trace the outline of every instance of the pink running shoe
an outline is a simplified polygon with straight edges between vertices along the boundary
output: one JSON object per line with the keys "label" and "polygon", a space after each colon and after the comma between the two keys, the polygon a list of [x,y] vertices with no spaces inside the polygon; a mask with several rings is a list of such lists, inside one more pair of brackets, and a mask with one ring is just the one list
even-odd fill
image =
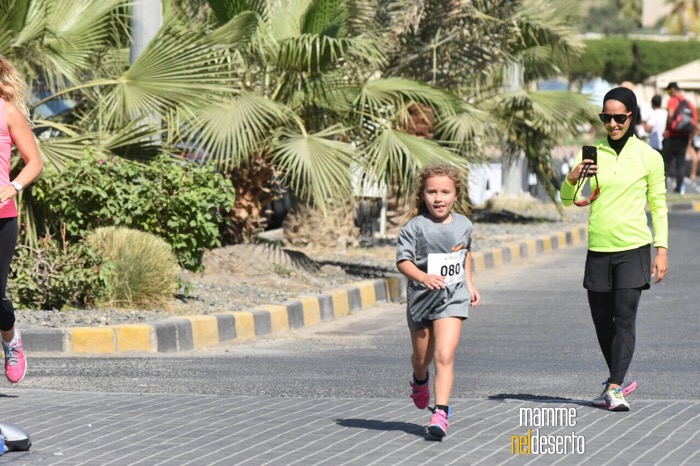
{"label": "pink running shoe", "polygon": [[448,413],[440,409],[435,409],[434,413],[431,418],[430,423],[428,427],[428,433],[433,437],[438,439],[442,439],[446,434],[447,428],[449,424],[448,417]]}
{"label": "pink running shoe", "polygon": [[410,384],[412,390],[411,398],[413,399],[415,406],[419,409],[424,409],[428,407],[430,400],[429,373],[426,373],[426,379],[423,384],[419,384],[415,383],[415,376],[411,378],[414,380]]}
{"label": "pink running shoe", "polygon": [[27,366],[22,344],[21,335],[18,329],[15,329],[16,335],[12,342],[8,344],[3,341],[3,347],[5,355],[5,373],[6,377],[12,384],[16,384],[22,381],[26,373]]}
{"label": "pink running shoe", "polygon": [[626,396],[633,392],[637,387],[637,381],[633,381],[628,383],[623,384],[622,388],[622,392],[624,396]]}

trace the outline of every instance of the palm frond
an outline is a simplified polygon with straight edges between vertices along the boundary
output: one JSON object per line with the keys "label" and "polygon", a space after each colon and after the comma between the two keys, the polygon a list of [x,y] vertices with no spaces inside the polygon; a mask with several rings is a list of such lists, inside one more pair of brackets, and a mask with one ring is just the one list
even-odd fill
{"label": "palm frond", "polygon": [[26,13],[24,24],[19,33],[15,38],[14,42],[14,46],[18,48],[23,48],[33,42],[38,42],[47,31],[47,4],[46,0],[35,0],[29,2],[29,7]]}
{"label": "palm frond", "polygon": [[489,111],[464,103],[457,113],[446,115],[439,119],[436,125],[436,137],[442,145],[447,146],[460,155],[474,161],[483,160],[486,154],[482,148],[490,143],[499,143],[502,138],[502,133],[498,119]]}
{"label": "palm frond", "polygon": [[149,122],[146,118],[131,121],[128,125],[109,135],[107,139],[101,139],[99,143],[103,151],[110,152],[122,157],[141,160],[151,160],[159,154],[163,152],[164,148],[160,142],[160,136],[163,131],[159,125],[155,125],[153,121]]}
{"label": "palm frond", "polygon": [[90,147],[94,139],[92,135],[79,134],[73,136],[53,138],[46,140],[38,140],[38,148],[46,165],[50,166],[59,171],[65,169],[66,165],[73,161],[78,160],[84,157],[86,148]]}
{"label": "palm frond", "polygon": [[302,34],[316,34],[324,36],[336,37],[342,37],[346,35],[347,29],[348,12],[345,0],[311,0],[306,11],[301,19],[300,30]]}
{"label": "palm frond", "polygon": [[558,1],[556,6],[548,0],[523,0],[514,18],[520,29],[524,41],[523,46],[527,47],[547,45],[569,56],[574,57],[584,53],[584,44],[578,37],[577,31],[574,27],[571,18],[576,16],[579,7],[577,2],[569,0]]}
{"label": "palm frond", "polygon": [[210,41],[217,45],[222,45],[228,47],[238,47],[247,44],[252,36],[257,30],[259,26],[259,17],[255,12],[247,11],[237,15],[215,30],[208,36]]}
{"label": "palm frond", "polygon": [[251,94],[242,94],[229,100],[211,105],[196,112],[189,126],[192,130],[186,145],[195,148],[203,154],[204,161],[213,161],[221,171],[227,171],[231,168],[247,161],[259,150],[270,137],[276,128],[284,126],[289,119],[288,111],[285,107],[270,100]]}
{"label": "palm frond", "polygon": [[364,167],[372,182],[383,182],[398,188],[399,195],[405,195],[411,190],[415,182],[418,171],[425,166],[437,163],[449,163],[461,168],[465,168],[466,162],[447,149],[430,140],[408,134],[395,129],[387,128],[378,134],[374,140],[366,147],[362,148]]}
{"label": "palm frond", "polygon": [[285,130],[276,139],[273,145],[270,160],[277,165],[284,174],[286,183],[300,198],[308,200],[321,209],[328,207],[330,199],[343,201],[349,199],[353,193],[352,180],[350,176],[350,168],[355,162],[353,149],[351,145],[337,139],[345,133],[342,128],[336,127],[314,134],[300,134]]}
{"label": "palm frond", "polygon": [[30,0],[2,0],[0,3],[0,9],[3,13],[0,17],[0,48],[3,52],[3,54],[8,55],[12,58],[12,52],[13,39],[24,26],[29,8],[30,4]]}
{"label": "palm frond", "polygon": [[369,81],[362,89],[357,99],[356,106],[359,110],[373,115],[377,111],[384,113],[388,107],[396,109],[404,107],[414,102],[422,103],[436,109],[445,114],[454,114],[460,103],[455,96],[441,89],[416,81],[400,78],[383,78]]}
{"label": "palm frond", "polygon": [[23,56],[24,71],[28,77],[37,77],[54,91],[84,79],[86,74],[93,73],[99,56],[115,44],[115,37],[120,34],[126,35],[128,20],[122,13],[129,0],[34,0],[30,4],[25,23],[15,40],[13,45]]}
{"label": "palm frond", "polygon": [[177,106],[192,109],[208,106],[214,100],[230,93],[229,83],[231,75],[228,65],[203,31],[187,28],[173,20],[161,28],[132,66],[119,78],[117,83],[104,98],[106,111],[105,120],[112,127],[119,127],[135,117],[156,113],[164,113]]}
{"label": "palm frond", "polygon": [[114,20],[119,19],[118,24],[125,30],[129,20],[117,13],[127,4],[127,0],[84,0],[80,1],[62,0],[53,0],[51,6],[47,20],[47,26],[52,34],[46,36],[44,43],[48,57],[54,64],[56,71],[60,73],[67,78],[69,82],[77,82],[80,72],[90,68],[94,63],[95,53],[103,50],[113,43],[114,33]]}
{"label": "palm frond", "polygon": [[303,34],[303,35],[287,39],[280,43],[278,59],[278,66],[282,69],[290,71],[312,73],[318,73],[338,63],[339,60],[345,56],[345,52],[351,41],[348,39],[340,39],[322,35],[312,34]]}
{"label": "palm frond", "polygon": [[237,16],[245,12],[251,12],[255,13],[265,20],[268,15],[268,4],[267,0],[207,0],[220,25],[224,25]]}

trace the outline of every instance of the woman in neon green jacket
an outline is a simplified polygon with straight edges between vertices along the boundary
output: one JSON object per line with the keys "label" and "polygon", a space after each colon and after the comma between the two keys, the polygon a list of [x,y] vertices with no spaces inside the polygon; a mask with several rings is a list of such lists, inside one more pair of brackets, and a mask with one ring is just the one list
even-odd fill
{"label": "woman in neon green jacket", "polygon": [[[611,89],[605,96],[600,117],[608,136],[596,143],[597,161],[585,158],[579,152],[573,168],[562,185],[560,194],[563,205],[586,205],[586,201],[575,199],[584,180],[589,178],[596,202],[590,202],[590,214],[588,228],[588,248],[583,284],[588,294],[589,304],[599,343],[610,373],[602,394],[593,400],[593,404],[614,411],[629,411],[629,404],[623,396],[633,390],[636,383],[623,385],[634,352],[636,315],[642,291],[650,287],[652,276],[658,284],[667,273],[668,228],[664,164],[660,153],[634,136],[634,122],[638,113],[637,101],[633,92],[625,87]],[[645,208],[647,202],[650,207],[654,234],[649,230]],[[657,250],[652,263],[651,258],[651,245]]]}

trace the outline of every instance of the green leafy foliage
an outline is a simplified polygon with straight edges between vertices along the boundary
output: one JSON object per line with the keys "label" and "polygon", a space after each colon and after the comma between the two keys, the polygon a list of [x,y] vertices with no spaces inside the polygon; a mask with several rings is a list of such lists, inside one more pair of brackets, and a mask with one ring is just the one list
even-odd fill
{"label": "green leafy foliage", "polygon": [[127,228],[104,227],[93,231],[86,239],[86,243],[96,250],[101,257],[112,265],[106,276],[109,292],[104,295],[103,305],[131,308],[150,308],[167,306],[177,288],[179,267],[170,246],[163,239],[151,234]]}
{"label": "green leafy foliage", "polygon": [[597,76],[601,77],[610,82],[617,83],[628,81],[638,83],[649,77],[680,66],[697,59],[700,55],[700,41],[674,41],[662,42],[631,39],[617,36],[598,40],[586,40],[586,52],[579,60],[572,63],[568,74],[572,80],[579,80]]}
{"label": "green leafy foliage", "polygon": [[40,239],[35,247],[27,245],[18,245],[12,264],[8,290],[15,307],[40,310],[71,308],[83,308],[93,306],[111,292],[106,279],[112,264],[104,263],[94,249],[82,242],[67,244],[47,236]]}
{"label": "green leafy foliage", "polygon": [[219,245],[220,229],[225,223],[235,199],[234,191],[229,181],[208,166],[202,166],[162,155],[146,165],[116,157],[107,160],[88,156],[81,160],[70,164],[63,172],[46,172],[33,188],[37,203],[44,210],[50,231],[59,231],[64,225],[69,241],[76,241],[86,233],[101,227],[122,226],[155,234],[168,242],[182,267],[193,271],[202,270],[202,257],[205,251]]}
{"label": "green leafy foliage", "polygon": [[607,34],[627,34],[635,31],[640,28],[638,22],[622,14],[616,5],[607,4],[600,7],[596,7],[591,9],[588,17],[581,23],[581,30],[584,32],[591,32]]}

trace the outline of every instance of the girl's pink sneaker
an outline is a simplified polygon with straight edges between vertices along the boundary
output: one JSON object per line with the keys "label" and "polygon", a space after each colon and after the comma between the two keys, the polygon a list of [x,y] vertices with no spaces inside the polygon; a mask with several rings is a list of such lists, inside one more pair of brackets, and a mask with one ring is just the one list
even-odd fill
{"label": "girl's pink sneaker", "polygon": [[442,439],[446,434],[447,428],[449,424],[448,417],[448,413],[440,409],[435,409],[434,413],[431,418],[430,423],[428,427],[428,434],[435,438]]}
{"label": "girl's pink sneaker", "polygon": [[430,400],[429,377],[429,373],[427,373],[426,379],[423,384],[419,384],[415,383],[415,377],[412,377],[413,381],[409,382],[412,389],[411,399],[412,398],[416,407],[420,409],[424,409],[428,407]]}

